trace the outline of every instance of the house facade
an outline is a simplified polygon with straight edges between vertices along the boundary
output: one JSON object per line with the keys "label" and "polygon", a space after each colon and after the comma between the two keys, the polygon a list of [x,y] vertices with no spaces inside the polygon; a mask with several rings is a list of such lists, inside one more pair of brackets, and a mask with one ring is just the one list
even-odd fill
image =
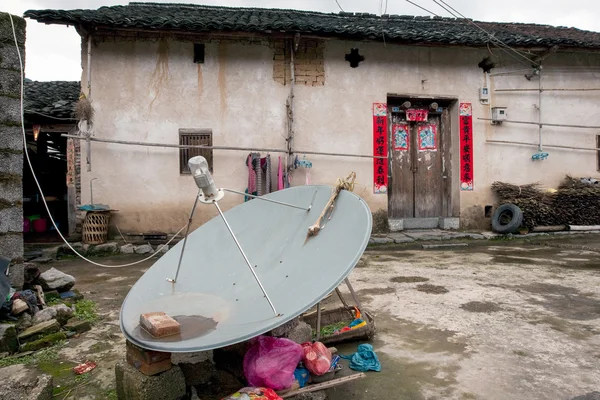
{"label": "house facade", "polygon": [[[244,192],[249,186],[248,158],[251,151],[271,158],[271,191],[278,188],[278,161],[288,168],[290,185],[331,184],[353,171],[358,175],[355,190],[374,211],[386,209],[393,229],[428,227],[459,228],[486,228],[495,200],[489,187],[495,180],[521,184],[539,182],[551,188],[566,176],[596,176],[598,167],[600,34],[573,29],[523,24],[480,23],[466,20],[339,13],[335,14],[282,10],[132,3],[127,6],[103,7],[97,10],[31,10],[24,15],[40,22],[74,25],[82,37],[82,90],[91,98],[95,111],[92,137],[103,141],[81,141],[81,154],[91,145],[89,165],[83,156],[78,180],[84,188],[94,179],[94,200],[118,210],[113,220],[121,231],[178,231],[186,222],[197,188],[185,168],[188,156],[199,153],[209,157],[216,185]],[[244,197],[229,193],[221,203],[225,210],[244,201]],[[196,226],[215,216],[213,208],[200,209],[194,221]],[[171,145],[208,145],[210,149],[145,146],[149,143]],[[91,201],[85,190],[81,194],[81,204]]]}

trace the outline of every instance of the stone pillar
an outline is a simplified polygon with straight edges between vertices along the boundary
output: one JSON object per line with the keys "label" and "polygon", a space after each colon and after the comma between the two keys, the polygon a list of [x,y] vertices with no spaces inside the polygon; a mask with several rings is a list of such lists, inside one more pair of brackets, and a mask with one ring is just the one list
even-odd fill
{"label": "stone pillar", "polygon": [[[15,262],[23,262],[23,220],[22,197],[23,155],[23,138],[22,140],[20,98],[21,94],[20,83],[20,76],[21,72],[18,55],[14,42],[10,19],[8,13],[0,13],[0,255],[8,258]],[[24,18],[12,16],[23,61],[25,57],[24,53],[25,33],[26,24]],[[16,278],[22,280],[22,276]]]}

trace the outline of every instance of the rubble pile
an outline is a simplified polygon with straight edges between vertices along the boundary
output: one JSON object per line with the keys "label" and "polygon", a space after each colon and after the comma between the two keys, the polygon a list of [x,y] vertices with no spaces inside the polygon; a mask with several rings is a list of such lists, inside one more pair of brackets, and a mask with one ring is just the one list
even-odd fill
{"label": "rubble pile", "polygon": [[571,225],[600,225],[600,181],[589,178],[574,178],[567,175],[557,189],[543,190],[540,184],[516,185],[503,182],[494,182],[491,187],[498,198],[500,204],[511,203],[516,205],[523,211],[523,225],[530,229],[536,226]]}
{"label": "rubble pile", "polygon": [[0,358],[9,356],[15,353],[35,351],[51,346],[55,343],[91,329],[90,323],[86,321],[81,321],[74,318],[76,302],[84,298],[74,287],[76,278],[53,268],[42,273],[34,264],[25,264],[23,284],[21,288],[11,287],[6,295],[0,299],[2,303],[0,307]]}

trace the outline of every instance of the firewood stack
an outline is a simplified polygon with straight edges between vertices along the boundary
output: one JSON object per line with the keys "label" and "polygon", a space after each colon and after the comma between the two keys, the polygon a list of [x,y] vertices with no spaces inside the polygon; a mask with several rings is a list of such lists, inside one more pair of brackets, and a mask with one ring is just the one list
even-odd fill
{"label": "firewood stack", "polygon": [[523,212],[523,225],[530,229],[536,226],[547,225],[600,225],[600,184],[593,180],[584,182],[580,179],[567,176],[556,191],[552,192],[544,191],[537,183],[519,186],[501,182],[493,182],[492,191],[497,195],[500,204],[509,203],[517,205]]}

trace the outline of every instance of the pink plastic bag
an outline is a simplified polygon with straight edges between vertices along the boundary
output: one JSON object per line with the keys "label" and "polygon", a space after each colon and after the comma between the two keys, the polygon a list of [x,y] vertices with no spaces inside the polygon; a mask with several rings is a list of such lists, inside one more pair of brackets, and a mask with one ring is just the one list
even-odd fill
{"label": "pink plastic bag", "polygon": [[302,346],[288,339],[263,336],[258,336],[254,341],[245,356],[243,366],[244,370],[244,374],[250,385],[256,387],[265,387],[277,390],[287,389],[293,384],[294,378],[294,372],[303,355]]}
{"label": "pink plastic bag", "polygon": [[302,343],[304,364],[307,369],[314,375],[319,376],[324,374],[329,371],[332,359],[332,354],[326,346],[320,342],[310,343],[311,342]]}

